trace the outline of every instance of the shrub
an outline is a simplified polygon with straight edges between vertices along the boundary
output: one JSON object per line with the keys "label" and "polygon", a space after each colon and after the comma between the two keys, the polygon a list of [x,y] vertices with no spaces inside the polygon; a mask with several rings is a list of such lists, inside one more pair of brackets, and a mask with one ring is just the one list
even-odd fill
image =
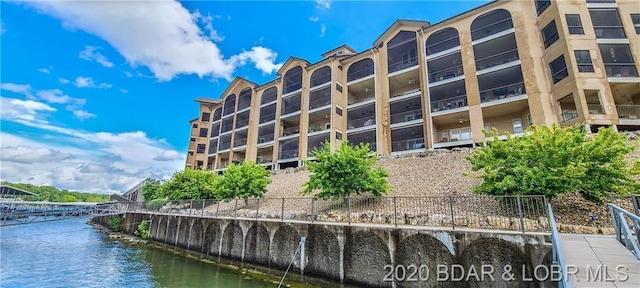
{"label": "shrub", "polygon": [[111,229],[112,231],[119,232],[121,231],[121,218],[120,218],[116,216],[112,216],[111,218],[110,216]]}
{"label": "shrub", "polygon": [[322,149],[315,149],[311,154],[317,159],[304,161],[310,172],[309,181],[304,184],[302,194],[307,195],[318,189],[321,191],[313,197],[324,199],[329,198],[337,199],[370,192],[377,198],[387,193],[391,188],[387,182],[388,173],[381,168],[373,168],[377,160],[376,156],[372,154],[369,144],[363,144],[356,146],[352,146],[345,140],[338,149],[332,154],[329,142],[325,142]]}
{"label": "shrub", "polygon": [[170,200],[197,199],[210,199],[215,197],[215,187],[219,177],[214,173],[210,171],[187,169],[183,171],[175,173],[170,181],[162,185],[161,186],[162,193]]}
{"label": "shrub", "polygon": [[[633,146],[627,144],[625,135],[616,132],[611,128],[601,128],[597,134],[588,136],[582,126],[562,127],[555,124],[551,126],[530,127],[523,137],[507,137],[506,142],[495,139],[485,146],[475,150],[467,159],[472,163],[472,170],[477,172],[479,178],[483,179],[483,183],[473,189],[477,193],[493,195],[544,195],[551,198],[564,193],[579,192],[588,200],[599,202],[611,193],[624,194],[635,191],[640,187],[637,181],[632,179],[624,161],[625,156],[634,150]],[[495,130],[486,134],[497,138],[497,131]]]}
{"label": "shrub", "polygon": [[216,195],[219,199],[227,199],[255,197],[263,197],[268,184],[271,183],[270,172],[262,166],[250,161],[246,161],[240,164],[232,164],[225,170],[217,183],[215,187]]}
{"label": "shrub", "polygon": [[135,230],[134,234],[146,240],[151,238],[151,235],[149,227],[149,223],[147,220],[143,220],[138,226],[136,232]]}
{"label": "shrub", "polygon": [[142,193],[145,201],[151,201],[155,199],[159,199],[165,197],[162,190],[162,183],[160,180],[154,179],[148,179],[145,185],[142,189]]}

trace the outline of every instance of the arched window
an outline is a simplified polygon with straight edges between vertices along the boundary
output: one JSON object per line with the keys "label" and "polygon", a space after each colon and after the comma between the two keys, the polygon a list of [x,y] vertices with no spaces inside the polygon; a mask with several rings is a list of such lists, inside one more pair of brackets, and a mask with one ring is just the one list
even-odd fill
{"label": "arched window", "polygon": [[314,71],[312,75],[310,80],[311,84],[310,87],[314,87],[331,81],[331,69],[328,65],[318,69]]}
{"label": "arched window", "polygon": [[241,91],[238,97],[238,111],[240,111],[244,109],[249,108],[251,105],[252,89],[250,88],[245,88],[245,89]]}
{"label": "arched window", "polygon": [[272,87],[267,89],[262,93],[261,104],[264,104],[272,102],[276,100],[277,98],[277,89],[276,87]]}
{"label": "arched window", "polygon": [[230,95],[225,98],[224,107],[224,116],[232,114],[235,112],[236,96],[237,95],[233,94],[231,95]]}
{"label": "arched window", "polygon": [[367,58],[362,60],[361,60],[350,65],[347,72],[347,80],[348,82],[363,78],[368,76],[374,74],[374,64],[373,59]]}
{"label": "arched window", "polygon": [[219,108],[215,110],[213,116],[213,121],[216,121],[221,119],[222,112],[222,108]]}
{"label": "arched window", "polygon": [[506,30],[513,28],[513,23],[511,18],[511,14],[506,10],[502,9],[497,9],[484,14],[478,17],[472,22],[471,27],[471,32],[472,40],[477,40],[497,33]]}
{"label": "arched window", "polygon": [[408,68],[417,65],[417,50],[416,33],[408,31],[401,31],[393,38],[388,42],[387,47],[388,55],[387,53],[388,61],[388,72],[390,73]]}
{"label": "arched window", "polygon": [[456,47],[460,45],[458,32],[456,29],[449,27],[438,31],[432,34],[427,38],[426,45],[426,55],[428,56],[434,54]]}
{"label": "arched window", "polygon": [[302,85],[302,68],[300,65],[289,70],[285,73],[283,82],[284,86],[283,90],[283,94],[286,94],[301,89]]}

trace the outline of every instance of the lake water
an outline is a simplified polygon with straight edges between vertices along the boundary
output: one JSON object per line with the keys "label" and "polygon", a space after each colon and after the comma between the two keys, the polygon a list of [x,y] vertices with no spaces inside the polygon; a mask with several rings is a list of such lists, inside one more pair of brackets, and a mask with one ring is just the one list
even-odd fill
{"label": "lake water", "polygon": [[110,240],[86,223],[86,219],[67,220],[11,226],[0,228],[0,287],[144,287],[277,287],[277,285],[249,278],[221,266],[186,257],[162,249],[147,246],[129,245]]}

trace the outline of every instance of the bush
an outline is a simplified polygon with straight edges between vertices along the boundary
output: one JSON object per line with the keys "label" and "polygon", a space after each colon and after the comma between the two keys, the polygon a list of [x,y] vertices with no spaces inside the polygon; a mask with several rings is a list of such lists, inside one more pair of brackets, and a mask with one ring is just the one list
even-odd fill
{"label": "bush", "polygon": [[[478,172],[477,176],[485,181],[473,190],[477,193],[495,195],[544,195],[551,198],[564,193],[579,192],[588,200],[599,202],[610,195],[608,193],[625,194],[640,188],[638,182],[632,179],[624,161],[625,156],[634,150],[633,146],[627,144],[625,135],[616,132],[611,128],[601,128],[597,134],[589,136],[581,125],[563,128],[555,124],[551,126],[530,127],[523,137],[507,137],[506,142],[495,139],[485,146],[475,150],[467,159],[472,163],[472,170]],[[486,134],[497,138],[497,131],[495,130]]]}
{"label": "bush", "polygon": [[334,154],[331,152],[329,142],[325,142],[322,149],[315,149],[311,154],[317,159],[304,161],[310,172],[309,181],[304,184],[305,189],[302,192],[303,195],[310,194],[317,189],[321,190],[313,197],[325,199],[330,198],[337,199],[370,192],[377,198],[387,193],[391,188],[387,182],[388,173],[381,168],[373,168],[377,160],[376,156],[372,156],[369,144],[363,144],[354,147],[345,140]]}
{"label": "bush", "polygon": [[160,180],[154,179],[148,179],[144,187],[143,185],[142,191],[143,197],[145,201],[151,201],[155,199],[159,199],[165,197],[162,190],[162,183]]}
{"label": "bush", "polygon": [[175,173],[170,181],[160,186],[163,195],[164,195],[170,200],[199,199],[210,199],[215,197],[215,187],[219,177],[214,173],[210,171],[187,169],[183,171]]}
{"label": "bush", "polygon": [[149,223],[147,220],[143,220],[138,226],[136,232],[135,230],[134,234],[146,240],[151,238],[151,235],[149,227]]}
{"label": "bush", "polygon": [[145,205],[147,209],[156,211],[163,207],[166,203],[167,205],[167,200],[165,199],[156,199],[149,201],[145,202]]}
{"label": "bush", "polygon": [[120,218],[116,216],[112,216],[111,218],[110,216],[111,229],[112,231],[119,232],[121,231],[121,218]]}
{"label": "bush", "polygon": [[255,197],[263,197],[268,184],[271,183],[270,172],[262,166],[250,161],[246,161],[242,163],[230,165],[224,172],[215,186],[216,196],[220,199],[227,199]]}

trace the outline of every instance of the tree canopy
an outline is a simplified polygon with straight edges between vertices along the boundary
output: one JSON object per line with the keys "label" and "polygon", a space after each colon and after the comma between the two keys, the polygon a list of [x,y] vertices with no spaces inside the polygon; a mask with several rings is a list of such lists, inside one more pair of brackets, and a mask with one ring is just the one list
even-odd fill
{"label": "tree canopy", "polygon": [[303,185],[304,189],[301,194],[305,195],[310,194],[317,190],[321,190],[314,197],[323,199],[330,198],[337,199],[350,196],[358,195],[371,192],[376,198],[385,195],[391,188],[387,182],[388,173],[380,167],[376,168],[372,167],[376,164],[377,160],[376,155],[370,155],[373,153],[368,144],[361,144],[357,146],[353,146],[344,140],[341,145],[335,152],[331,152],[330,146],[329,142],[325,142],[322,149],[315,149],[311,154],[317,159],[304,161],[310,172],[310,180]]}
{"label": "tree canopy", "polygon": [[[631,175],[624,158],[636,148],[626,142],[626,136],[613,130],[613,128],[602,128],[595,134],[588,135],[582,126],[562,127],[556,124],[550,126],[531,126],[523,137],[512,137],[508,135],[506,141],[501,141],[496,138],[483,147],[476,149],[467,157],[478,177],[484,182],[474,188],[477,193],[493,195],[544,195],[552,198],[562,193],[579,192],[588,200],[599,202],[610,194],[627,194],[640,188],[639,184]],[[497,137],[497,131],[486,132],[489,137]]]}
{"label": "tree canopy", "polygon": [[[162,195],[170,200],[199,199],[212,199],[216,197],[215,188],[219,176],[210,171],[190,169],[186,169],[183,171],[177,172],[173,175],[172,179],[161,186]],[[154,199],[149,199],[146,201],[153,200]]]}
{"label": "tree canopy", "polygon": [[268,184],[271,183],[270,174],[264,167],[250,161],[246,161],[239,164],[235,164],[231,165],[224,171],[222,176],[216,184],[215,189],[215,193],[218,198],[223,199],[245,198],[252,197],[263,197]]}
{"label": "tree canopy", "polygon": [[25,190],[37,194],[34,196],[21,196],[19,197],[26,201],[38,201],[61,202],[87,202],[100,203],[109,201],[111,195],[101,194],[70,191],[65,189],[61,190],[53,186],[44,185],[42,186],[20,183],[11,183],[6,181],[2,181],[2,184]]}

